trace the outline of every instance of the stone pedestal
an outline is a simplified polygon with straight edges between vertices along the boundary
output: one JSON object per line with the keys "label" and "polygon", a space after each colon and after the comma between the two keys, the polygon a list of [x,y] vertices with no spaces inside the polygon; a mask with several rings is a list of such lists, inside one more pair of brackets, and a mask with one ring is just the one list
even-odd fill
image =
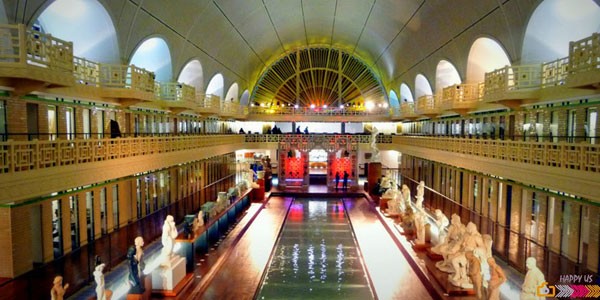
{"label": "stone pedestal", "polygon": [[140,294],[136,293],[128,293],[126,297],[127,300],[146,300],[151,299],[151,294],[152,290],[151,286],[152,278],[151,274],[150,274],[143,276],[142,281],[144,282],[144,286],[145,288],[144,292]]}
{"label": "stone pedestal", "polygon": [[367,163],[366,166],[365,170],[367,177],[367,183],[366,192],[370,192],[372,188],[376,185],[377,181],[382,177],[382,164],[378,162],[370,162],[372,163]]}
{"label": "stone pedestal", "polygon": [[186,258],[179,256],[172,256],[171,259],[171,266],[160,266],[155,269],[152,273],[152,290],[165,290],[169,291],[174,290],[177,285],[186,275]]}

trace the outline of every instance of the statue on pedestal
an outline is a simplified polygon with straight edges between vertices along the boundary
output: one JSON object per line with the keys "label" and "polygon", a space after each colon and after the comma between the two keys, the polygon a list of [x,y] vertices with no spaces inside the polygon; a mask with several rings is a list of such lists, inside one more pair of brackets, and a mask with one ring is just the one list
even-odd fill
{"label": "statue on pedestal", "polygon": [[415,204],[418,209],[422,209],[423,208],[424,194],[425,185],[424,181],[420,181],[420,182],[416,189],[416,202]]}
{"label": "statue on pedestal", "polygon": [[61,276],[56,276],[53,282],[53,286],[51,290],[51,299],[54,300],[62,300],[64,299],[64,295],[69,286],[69,284],[68,283],[63,286],[63,277]]}
{"label": "statue on pedestal", "polygon": [[391,188],[386,191],[382,197],[382,199],[390,199],[387,203],[387,213],[390,215],[397,215],[401,213],[402,211],[400,207],[402,201],[398,201],[398,198],[402,198],[397,196],[400,192],[399,193],[396,183],[392,181]]}
{"label": "statue on pedestal", "polygon": [[427,222],[426,220],[426,216],[425,212],[421,209],[417,208],[415,212],[414,213],[414,221],[416,236],[415,244],[425,244],[425,235],[426,233],[425,226]]}
{"label": "statue on pedestal", "polygon": [[402,187],[401,191],[402,197],[403,198],[402,201],[404,202],[404,206],[407,208],[410,207],[411,203],[411,194],[410,190],[406,184],[403,184]]}
{"label": "statue on pedestal", "polygon": [[203,226],[204,226],[204,214],[202,210],[201,209],[198,213],[197,218],[195,218],[195,220],[194,231],[199,230],[200,227]]}
{"label": "statue on pedestal", "polygon": [[[520,296],[520,300],[539,300],[546,298],[542,296],[537,296],[537,288],[545,282],[545,278],[543,274],[536,264],[536,259],[533,257],[528,257],[526,260],[526,264],[527,272],[524,281],[522,285]],[[540,292],[546,292],[545,290]]]}
{"label": "statue on pedestal", "polygon": [[95,290],[96,294],[96,299],[99,300],[110,300],[112,292],[110,290],[106,290],[105,287],[105,282],[103,272],[105,265],[103,262],[95,267],[95,271],[93,273],[95,280],[95,281],[97,285]]}
{"label": "statue on pedestal", "polygon": [[132,294],[142,294],[145,290],[144,284],[141,279],[142,272],[144,268],[143,253],[143,248],[144,242],[142,236],[137,236],[134,241],[134,245],[129,248],[127,253],[127,257],[129,261],[129,271],[128,281],[131,287],[130,292]]}
{"label": "statue on pedestal", "polygon": [[376,144],[377,140],[377,136],[379,133],[378,128],[374,126],[373,125],[371,138],[371,142],[370,146],[373,153],[372,154],[371,161],[374,162],[378,162],[380,159],[380,152]]}
{"label": "statue on pedestal", "polygon": [[446,228],[449,226],[449,222],[448,218],[444,215],[440,209],[435,209],[434,213],[435,217],[435,221],[438,231],[437,241],[436,245],[438,245],[442,244],[446,242],[446,235],[447,237]]}
{"label": "statue on pedestal", "polygon": [[495,260],[492,256],[487,259],[490,270],[490,278],[488,282],[488,300],[500,300],[500,287],[507,279],[501,267],[497,265]]}
{"label": "statue on pedestal", "polygon": [[162,229],[162,234],[161,241],[163,246],[161,254],[162,258],[161,266],[162,265],[170,266],[170,263],[174,245],[175,240],[178,234],[174,219],[172,215],[168,215],[165,220]]}
{"label": "statue on pedestal", "polygon": [[[482,237],[479,233],[475,224],[471,222],[469,222],[466,227],[466,229],[462,239],[462,243],[460,248],[451,258],[451,262],[454,275],[451,279],[451,283],[457,286],[465,288],[464,276],[462,275],[466,272],[467,262],[466,253],[472,252],[477,248],[483,249],[484,246]],[[485,249],[480,251],[485,252]]]}
{"label": "statue on pedestal", "polygon": [[461,222],[460,216],[453,214],[451,217],[451,223],[448,229],[448,233],[445,242],[437,245],[431,249],[432,252],[443,256],[444,260],[436,263],[436,267],[442,271],[447,272],[451,272],[454,270],[451,263],[451,259],[456,256],[462,245],[463,240],[463,236],[465,232],[465,226]]}

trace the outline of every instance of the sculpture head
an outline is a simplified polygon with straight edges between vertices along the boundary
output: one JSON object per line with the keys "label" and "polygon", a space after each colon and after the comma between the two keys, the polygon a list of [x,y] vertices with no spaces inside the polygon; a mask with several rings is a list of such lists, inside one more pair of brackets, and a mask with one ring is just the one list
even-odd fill
{"label": "sculpture head", "polygon": [[435,209],[434,212],[435,217],[438,218],[438,219],[443,217],[443,214],[441,210],[439,209]]}
{"label": "sculpture head", "polygon": [[476,233],[477,231],[477,227],[473,222],[469,222],[466,227],[466,232],[470,234]]}
{"label": "sculpture head", "polygon": [[526,268],[529,270],[536,268],[537,268],[536,263],[536,259],[533,257],[528,257],[526,260]]}
{"label": "sculpture head", "polygon": [[424,181],[420,181],[419,184],[420,187],[424,187],[425,185]]}
{"label": "sculpture head", "polygon": [[171,215],[167,215],[166,220],[165,218],[165,222],[172,223],[174,222],[174,217]]}
{"label": "sculpture head", "polygon": [[142,237],[141,236],[137,236],[139,237],[136,237],[134,241],[134,245],[137,247],[142,247],[144,245],[144,241]]}
{"label": "sculpture head", "polygon": [[198,212],[198,219],[203,219],[204,212],[201,210]]}
{"label": "sculpture head", "polygon": [[63,277],[59,275],[60,276],[56,276],[53,281],[54,286],[55,285],[60,284],[62,285],[63,279]]}
{"label": "sculpture head", "polygon": [[459,216],[456,214],[452,214],[451,219],[451,224],[456,225],[460,225],[461,223],[461,221],[460,216]]}

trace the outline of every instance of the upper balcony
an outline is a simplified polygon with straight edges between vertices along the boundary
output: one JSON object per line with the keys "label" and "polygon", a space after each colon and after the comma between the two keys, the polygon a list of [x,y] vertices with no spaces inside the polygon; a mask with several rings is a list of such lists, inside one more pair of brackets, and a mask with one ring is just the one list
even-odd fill
{"label": "upper balcony", "polygon": [[197,92],[196,97],[196,111],[199,113],[209,115],[218,115],[220,111],[220,103],[221,101],[219,96],[208,94],[201,93]]}
{"label": "upper balcony", "polygon": [[429,117],[436,117],[442,113],[441,104],[441,100],[442,96],[439,94],[434,95],[425,95],[418,98],[416,102],[415,113],[421,115]]}
{"label": "upper balcony", "polygon": [[248,111],[248,107],[240,104],[241,103],[235,102],[226,101],[221,103],[221,109],[219,115],[226,117],[237,119],[244,119],[247,117]]}
{"label": "upper balcony", "polygon": [[583,88],[596,90],[600,89],[600,33],[594,33],[592,36],[570,43],[569,48],[569,75],[566,80],[567,87]]}
{"label": "upper balcony", "polygon": [[186,84],[175,82],[155,82],[155,99],[153,105],[157,105],[164,109],[169,109],[173,114],[178,114],[185,111],[191,110],[193,111],[197,106],[195,99],[196,95],[195,88]]}
{"label": "upper balcony", "polygon": [[462,115],[477,108],[483,97],[483,93],[484,87],[483,83],[467,83],[463,84],[457,84],[444,88],[443,91],[441,101],[441,108],[444,110],[453,111]]}
{"label": "upper balcony", "polygon": [[11,25],[3,23],[0,27],[0,79],[0,85],[14,88],[13,93],[17,95],[24,95],[33,91],[51,87],[70,86],[74,85],[73,66],[73,47],[71,43],[31,29],[27,29],[24,24]]}
{"label": "upper balcony", "polygon": [[249,112],[247,120],[274,121],[315,121],[344,122],[366,122],[389,121],[390,117],[388,109],[381,107],[375,107],[371,109],[350,107],[323,108],[319,107],[312,108],[308,107],[299,107],[297,108],[288,106],[280,107],[268,107],[254,106],[249,108]]}
{"label": "upper balcony", "polygon": [[485,74],[483,102],[490,103],[498,103],[513,108],[518,107],[527,100],[538,99],[542,80],[541,64],[527,65],[507,66]]}

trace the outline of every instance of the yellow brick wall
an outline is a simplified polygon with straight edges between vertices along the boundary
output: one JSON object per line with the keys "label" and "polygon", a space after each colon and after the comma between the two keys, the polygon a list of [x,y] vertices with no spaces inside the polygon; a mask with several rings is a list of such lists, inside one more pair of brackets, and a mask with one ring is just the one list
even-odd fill
{"label": "yellow brick wall", "polygon": [[0,278],[12,278],[14,274],[13,271],[13,253],[12,251],[13,247],[12,243],[11,222],[11,214],[9,208],[0,208],[0,245],[2,245],[0,248]]}
{"label": "yellow brick wall", "polygon": [[30,222],[31,219],[29,206],[22,206],[20,207],[12,208],[10,217],[11,221],[12,239],[12,246],[13,272],[12,276],[17,276],[26,272],[32,268],[33,259],[32,258],[31,246],[32,236]]}
{"label": "yellow brick wall", "polygon": [[14,98],[10,98],[6,100],[6,112],[8,132],[14,135],[9,136],[10,139],[17,140],[27,140],[27,119],[26,102]]}

